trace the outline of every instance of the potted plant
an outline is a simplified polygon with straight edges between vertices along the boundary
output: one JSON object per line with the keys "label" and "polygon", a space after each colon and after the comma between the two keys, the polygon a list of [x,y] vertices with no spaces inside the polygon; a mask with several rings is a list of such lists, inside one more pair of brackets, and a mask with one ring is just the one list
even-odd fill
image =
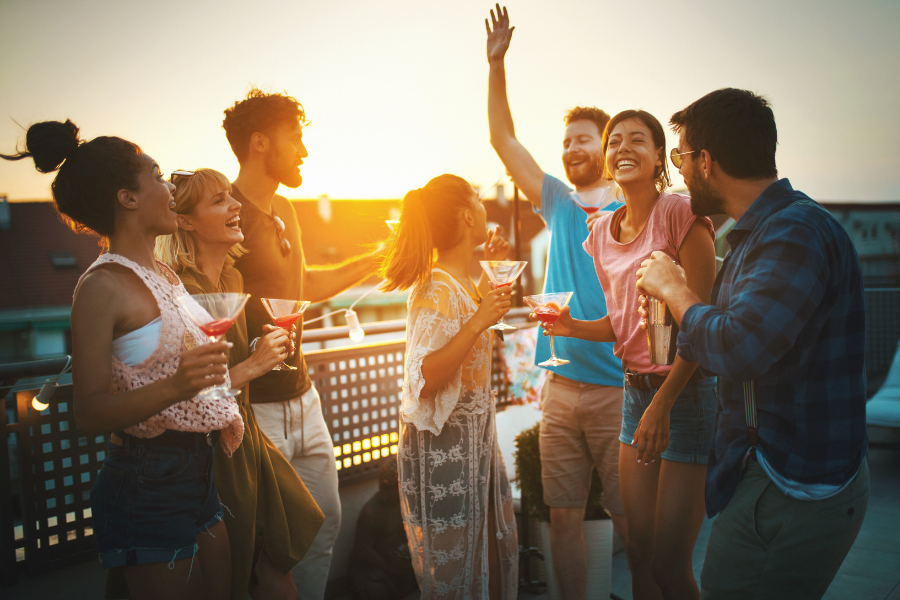
{"label": "potted plant", "polygon": [[[515,466],[516,481],[520,490],[523,509],[523,518],[535,518],[540,524],[545,569],[547,574],[547,596],[549,600],[561,600],[562,598],[554,573],[550,541],[550,507],[544,504],[539,441],[540,427],[540,422],[531,428],[523,431],[516,437]],[[584,531],[588,559],[585,600],[607,600],[610,596],[613,535],[612,523],[601,501],[602,484],[594,468],[585,514]]]}

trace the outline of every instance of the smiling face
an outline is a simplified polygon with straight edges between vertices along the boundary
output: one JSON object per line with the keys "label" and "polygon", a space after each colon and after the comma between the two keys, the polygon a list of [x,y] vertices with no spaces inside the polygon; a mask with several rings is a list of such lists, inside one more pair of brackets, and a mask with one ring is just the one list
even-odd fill
{"label": "smiling face", "polygon": [[166,181],[156,161],[148,155],[144,154],[141,159],[143,163],[138,179],[138,189],[129,193],[136,200],[136,204],[142,220],[148,228],[158,235],[163,235],[172,233],[177,229],[176,216],[172,210],[174,206],[173,194],[175,186]]}
{"label": "smiling face", "polygon": [[621,187],[640,183],[654,182],[663,166],[663,147],[656,146],[650,129],[640,118],[632,117],[617,123],[610,132],[605,155],[607,171]]}
{"label": "smiling face", "polygon": [[270,145],[265,157],[265,166],[266,174],[280,183],[291,188],[298,188],[302,182],[299,166],[303,164],[303,159],[307,157],[308,153],[302,140],[302,128],[299,121],[287,121],[275,126],[267,135]]}
{"label": "smiling face", "polygon": [[179,226],[191,234],[198,246],[207,246],[211,245],[222,246],[228,249],[244,240],[244,236],[240,227],[240,216],[241,204],[231,196],[226,189],[205,189],[191,214],[179,215]]}
{"label": "smiling face", "polygon": [[568,124],[563,144],[564,149],[562,159],[568,180],[577,187],[588,187],[598,182],[602,173],[602,133],[598,129],[597,124],[587,119],[578,119]]}

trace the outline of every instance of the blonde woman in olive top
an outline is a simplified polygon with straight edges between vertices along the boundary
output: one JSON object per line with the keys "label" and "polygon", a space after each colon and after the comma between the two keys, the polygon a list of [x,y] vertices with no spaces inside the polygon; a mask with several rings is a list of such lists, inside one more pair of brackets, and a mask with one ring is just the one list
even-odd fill
{"label": "blonde woman in olive top", "polygon": [[[242,312],[226,336],[233,345],[230,351],[229,364],[232,385],[243,390],[237,398],[245,425],[244,441],[231,459],[217,455],[215,476],[222,504],[227,507],[224,517],[231,545],[232,579],[231,600],[243,600],[248,592],[254,600],[266,598],[297,598],[297,592],[291,570],[303,557],[323,522],[324,516],[292,467],[259,428],[250,405],[248,381],[266,373],[291,354],[292,346],[289,332],[270,326],[258,340],[253,354],[249,352],[246,321]],[[243,239],[239,220],[241,205],[231,195],[231,185],[222,173],[209,169],[201,169],[190,175],[173,175],[178,229],[175,234],[159,238],[156,251],[159,258],[173,267],[190,294],[243,292],[243,276],[233,267],[234,257],[245,251],[238,245]]]}

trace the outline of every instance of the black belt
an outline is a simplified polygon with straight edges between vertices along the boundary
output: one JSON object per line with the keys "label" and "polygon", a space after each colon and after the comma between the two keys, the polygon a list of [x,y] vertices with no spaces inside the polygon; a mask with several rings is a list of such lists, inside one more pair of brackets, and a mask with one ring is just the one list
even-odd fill
{"label": "black belt", "polygon": [[[635,373],[625,368],[624,371],[626,385],[642,391],[653,389],[658,389],[662,386],[670,372],[662,374],[646,373]],[[701,372],[699,368],[696,368],[688,382],[696,381],[705,377]]]}
{"label": "black belt", "polygon": [[220,436],[220,431],[204,432],[190,432],[171,430],[166,430],[165,432],[157,436],[149,438],[141,438],[122,432],[116,432],[116,435],[123,441],[123,445],[139,445],[157,447],[166,447],[193,448],[204,445],[211,447],[215,446]]}

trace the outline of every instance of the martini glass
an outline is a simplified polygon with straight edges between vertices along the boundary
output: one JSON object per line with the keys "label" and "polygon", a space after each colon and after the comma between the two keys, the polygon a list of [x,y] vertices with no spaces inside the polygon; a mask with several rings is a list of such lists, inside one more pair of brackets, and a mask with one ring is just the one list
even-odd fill
{"label": "martini glass", "polygon": [[[247,293],[216,293],[212,294],[186,295],[182,296],[176,299],[183,311],[209,338],[210,344],[220,341],[233,324],[250,297]],[[217,385],[204,390],[197,396],[201,398],[218,399],[233,397],[240,393],[240,389],[233,389],[223,385]]]}
{"label": "martini glass", "polygon": [[393,232],[399,224],[399,220],[398,220],[388,219],[390,220],[385,220],[385,222],[389,229]]}
{"label": "martini glass", "polygon": [[[495,287],[507,287],[512,285],[528,263],[525,261],[479,261],[482,267]],[[516,327],[506,324],[501,316],[499,322],[489,328],[497,331],[511,330],[516,330]]]}
{"label": "martini glass", "polygon": [[[310,301],[301,301],[281,299],[262,298],[261,302],[271,317],[276,326],[286,330],[293,326],[301,317],[303,313],[310,305]],[[297,368],[282,362],[271,370],[297,370]]]}
{"label": "martini glass", "polygon": [[577,206],[587,214],[591,214],[607,206],[613,198],[609,198],[613,188],[612,185],[608,184],[586,190],[570,192],[570,196]]}
{"label": "martini glass", "polygon": [[[560,315],[560,311],[568,304],[573,292],[561,292],[527,296],[522,299],[532,308],[534,315],[543,323],[552,325],[557,321]],[[550,340],[551,357],[538,365],[543,367],[552,366],[558,366],[568,364],[569,360],[558,358],[555,354],[552,330],[549,336]]]}

